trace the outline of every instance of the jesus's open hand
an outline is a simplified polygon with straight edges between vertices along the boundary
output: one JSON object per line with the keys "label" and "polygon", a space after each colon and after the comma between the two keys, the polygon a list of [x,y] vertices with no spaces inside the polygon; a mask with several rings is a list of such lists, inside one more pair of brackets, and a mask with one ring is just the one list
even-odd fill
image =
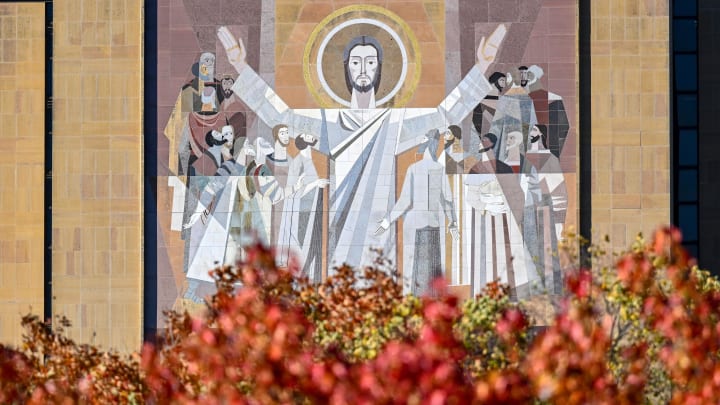
{"label": "jesus's open hand", "polygon": [[246,51],[243,43],[241,39],[236,39],[227,27],[222,26],[218,29],[217,34],[219,39],[225,49],[230,64],[235,68],[239,74],[246,65]]}
{"label": "jesus's open hand", "polygon": [[507,29],[504,24],[500,24],[489,37],[483,37],[480,42],[477,52],[477,64],[483,74],[486,72],[489,67],[495,60],[497,56],[499,48],[507,32]]}

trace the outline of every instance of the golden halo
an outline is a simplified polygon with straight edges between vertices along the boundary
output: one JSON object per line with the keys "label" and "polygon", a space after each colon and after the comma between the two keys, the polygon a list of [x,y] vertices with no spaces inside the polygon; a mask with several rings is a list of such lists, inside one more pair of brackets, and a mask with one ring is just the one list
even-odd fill
{"label": "golden halo", "polygon": [[407,23],[394,13],[382,7],[370,5],[352,5],[337,10],[326,17],[315,27],[308,40],[303,54],[303,70],[306,86],[318,104],[324,108],[350,106],[350,95],[345,83],[345,73],[342,59],[344,47],[352,38],[362,35],[374,36],[383,47],[383,60],[382,75],[376,96],[378,107],[402,107],[411,99],[418,85],[421,73],[420,52],[417,39]]}

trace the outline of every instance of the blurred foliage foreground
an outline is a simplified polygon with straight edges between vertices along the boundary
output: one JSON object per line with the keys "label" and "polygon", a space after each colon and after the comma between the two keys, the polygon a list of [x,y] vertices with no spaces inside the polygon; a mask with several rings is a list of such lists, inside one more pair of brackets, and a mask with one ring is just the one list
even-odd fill
{"label": "blurred foliage foreground", "polygon": [[596,244],[580,249],[576,239],[562,248],[567,263],[579,263],[577,252],[588,252],[588,266],[567,266],[566,295],[557,299],[555,317],[543,328],[534,328],[523,304],[510,301],[507,289],[496,283],[489,284],[482,295],[462,303],[446,293],[435,297],[404,297],[388,263],[379,258],[374,267],[360,270],[344,267],[320,285],[313,286],[292,277],[297,268],[277,269],[271,252],[259,246],[248,250],[245,264],[214,270],[218,292],[207,300],[203,317],[194,317],[186,313],[168,312],[168,329],[158,345],[145,344],[141,352],[128,357],[71,341],[61,330],[69,324],[61,318],[52,329],[35,316],[24,317],[25,339],[21,349],[0,346],[0,403],[217,403],[380,404],[555,403],[559,404],[720,403],[720,322],[720,282],[698,269],[681,246],[679,231],[661,228],[647,244],[639,237],[626,253],[612,256]]}

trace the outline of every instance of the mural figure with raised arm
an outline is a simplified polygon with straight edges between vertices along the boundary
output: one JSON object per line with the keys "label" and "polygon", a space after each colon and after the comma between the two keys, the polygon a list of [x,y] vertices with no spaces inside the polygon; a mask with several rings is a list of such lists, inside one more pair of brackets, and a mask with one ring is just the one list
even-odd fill
{"label": "mural figure with raised arm", "polygon": [[376,235],[370,224],[381,219],[391,208],[395,199],[395,157],[420,143],[423,134],[432,129],[445,129],[452,123],[463,121],[492,88],[484,74],[494,59],[506,33],[505,25],[499,25],[489,37],[481,39],[477,52],[476,64],[449,95],[435,108],[392,109],[380,107],[375,97],[383,69],[383,47],[375,38],[363,35],[351,39],[344,49],[342,62],[345,69],[345,78],[350,95],[350,109],[292,109],[258,75],[246,62],[246,52],[242,41],[235,38],[226,27],[218,29],[218,36],[227,54],[228,60],[239,73],[232,90],[270,127],[283,123],[289,126],[291,134],[319,134],[319,141],[315,148],[329,158],[332,174],[329,202],[328,259],[329,265],[346,263],[356,266],[369,263],[369,246],[379,246],[390,252],[395,251],[396,232],[386,232]]}
{"label": "mural figure with raised arm", "polygon": [[214,288],[207,270],[246,257],[247,247],[255,242],[270,245],[280,266],[287,266],[313,282],[322,282],[344,263],[359,270],[376,262],[378,251],[393,264],[406,294],[435,294],[434,278],[443,278],[450,293],[469,298],[497,279],[510,285],[511,298],[526,300],[551,311],[554,296],[562,293],[562,264],[555,253],[565,230],[578,223],[577,128],[577,1],[571,0],[389,0],[381,2],[222,0],[182,0],[158,9],[157,96],[157,239],[158,309],[196,307]]}

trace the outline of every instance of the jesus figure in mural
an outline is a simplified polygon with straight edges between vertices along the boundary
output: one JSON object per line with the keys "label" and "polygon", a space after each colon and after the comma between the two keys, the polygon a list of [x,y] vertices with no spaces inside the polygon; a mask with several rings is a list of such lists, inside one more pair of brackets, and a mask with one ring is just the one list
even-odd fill
{"label": "jesus figure in mural", "polygon": [[[483,74],[494,61],[506,32],[505,25],[500,25],[489,37],[481,39],[477,52],[477,63],[436,108],[382,108],[376,105],[375,95],[381,78],[383,56],[382,45],[372,36],[360,36],[352,39],[344,49],[342,62],[345,68],[345,79],[351,98],[351,109],[292,109],[259,76],[245,61],[246,52],[242,41],[238,41],[225,26],[218,29],[218,36],[226,51],[231,65],[237,70],[238,76],[232,91],[270,127],[280,124],[287,125],[293,138],[307,133],[316,136],[319,141],[313,148],[329,158],[330,183],[327,240],[327,267],[344,263],[354,266],[366,265],[372,257],[368,247],[381,247],[387,255],[395,255],[397,236],[393,230],[375,235],[376,225],[395,204],[396,156],[420,144],[427,131],[431,129],[443,130],[450,125],[461,122],[490,91],[492,87]],[[318,257],[308,257],[304,260],[322,260]],[[309,243],[323,243],[319,240]]]}

